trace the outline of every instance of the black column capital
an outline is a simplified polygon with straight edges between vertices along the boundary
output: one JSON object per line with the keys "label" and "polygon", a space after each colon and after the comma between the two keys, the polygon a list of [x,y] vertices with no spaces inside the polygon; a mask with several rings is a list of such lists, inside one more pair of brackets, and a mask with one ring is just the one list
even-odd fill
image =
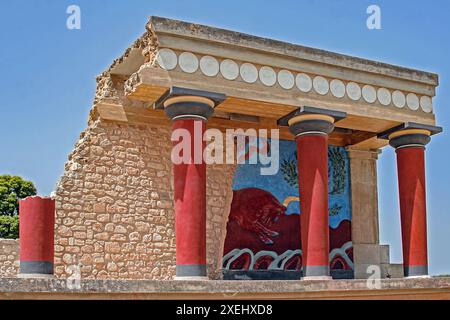
{"label": "black column capital", "polygon": [[165,110],[167,116],[174,121],[182,119],[197,119],[206,121],[211,117],[214,112],[214,108],[225,100],[226,96],[222,94],[192,89],[176,87],[172,87],[155,102],[154,107],[156,109],[161,109]]}
{"label": "black column capital", "polygon": [[346,113],[330,110],[311,107],[300,107],[300,108],[279,120],[278,123],[281,126],[288,126],[291,133],[297,137],[304,135],[328,135],[334,130],[335,122],[343,119],[346,117]]}
{"label": "black column capital", "polygon": [[398,149],[412,147],[425,147],[431,140],[431,136],[442,132],[444,130],[440,127],[426,125],[415,123],[408,122],[379,134],[377,138],[389,140],[389,143],[393,148]]}
{"label": "black column capital", "polygon": [[408,130],[403,130],[392,133],[389,137],[389,143],[393,148],[397,149],[411,147],[425,147],[431,140],[430,136],[431,134],[428,130],[416,130],[410,129]]}

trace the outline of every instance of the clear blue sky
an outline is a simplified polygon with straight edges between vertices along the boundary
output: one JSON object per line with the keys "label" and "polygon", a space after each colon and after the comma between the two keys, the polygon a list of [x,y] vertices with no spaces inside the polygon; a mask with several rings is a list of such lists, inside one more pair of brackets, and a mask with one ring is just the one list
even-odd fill
{"label": "clear blue sky", "polygon": [[[419,1],[343,0],[265,1],[241,1],[111,0],[3,0],[0,5],[0,118],[0,172],[23,176],[35,182],[41,194],[50,194],[62,173],[64,164],[80,132],[85,128],[95,89],[95,78],[141,34],[149,16],[157,15],[226,28],[252,34],[439,73],[441,83],[434,103],[439,125],[450,128],[450,24],[449,20],[450,4],[448,0]],[[432,274],[450,273],[450,172],[449,167],[450,147],[448,134],[443,134],[434,138],[427,151],[427,163],[430,261]],[[382,242],[392,244],[391,255],[394,261],[401,262],[399,212],[394,152],[386,147],[379,161],[379,195]],[[382,10],[382,30],[369,31],[366,27],[366,8],[371,4],[378,4]],[[66,30],[66,8],[72,4],[80,5],[82,14],[82,30]]]}

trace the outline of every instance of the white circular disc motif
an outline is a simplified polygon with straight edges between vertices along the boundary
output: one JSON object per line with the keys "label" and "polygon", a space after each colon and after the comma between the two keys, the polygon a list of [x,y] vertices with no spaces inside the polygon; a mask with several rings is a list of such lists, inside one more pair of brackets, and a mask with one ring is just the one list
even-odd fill
{"label": "white circular disc motif", "polygon": [[432,98],[427,96],[422,96],[420,100],[420,104],[423,111],[428,113],[432,112],[433,109],[432,104]]}
{"label": "white circular disc motif", "polygon": [[180,67],[184,72],[189,73],[194,73],[198,70],[199,66],[199,62],[197,57],[192,53],[188,52],[183,52],[179,57],[179,63]]}
{"label": "white circular disc motif", "polygon": [[387,106],[391,103],[392,99],[391,94],[389,90],[385,88],[379,88],[377,92],[378,99],[381,105]]}
{"label": "white circular disc motif", "polygon": [[416,94],[412,93],[411,93],[407,95],[406,99],[408,107],[412,110],[418,110],[420,105],[419,99]]}
{"label": "white circular disc motif", "polygon": [[347,94],[351,100],[357,101],[361,99],[362,93],[360,86],[356,83],[355,82],[351,82],[347,84],[346,89]]}
{"label": "white circular disc motif", "polygon": [[362,95],[365,101],[369,103],[373,103],[375,102],[377,98],[377,94],[376,90],[373,86],[367,85],[365,85],[362,89]]}
{"label": "white circular disc motif", "polygon": [[311,91],[312,87],[312,81],[310,77],[308,75],[301,73],[296,76],[296,85],[299,90],[306,93]]}
{"label": "white circular disc motif", "polygon": [[239,67],[237,63],[232,60],[229,59],[225,59],[220,65],[220,71],[224,78],[228,80],[235,80],[239,75]]}
{"label": "white circular disc motif", "polygon": [[324,77],[320,76],[316,76],[313,81],[313,86],[316,92],[321,95],[326,95],[329,91],[329,84],[327,80]]}
{"label": "white circular disc motif", "polygon": [[200,68],[203,74],[207,76],[212,77],[216,76],[219,72],[220,67],[218,61],[213,57],[209,56],[205,56],[200,59]]}
{"label": "white circular disc motif", "polygon": [[341,98],[343,98],[345,95],[346,90],[345,88],[345,84],[340,80],[335,79],[331,81],[330,86],[331,93],[332,93],[334,97]]}
{"label": "white circular disc motif", "polygon": [[249,63],[245,63],[241,65],[240,69],[240,73],[241,77],[245,82],[250,83],[254,83],[257,81],[258,77],[258,71],[256,67],[253,64]]}
{"label": "white circular disc motif", "polygon": [[272,86],[276,83],[277,79],[277,76],[275,72],[271,67],[263,66],[259,71],[259,76],[262,83],[267,86]]}
{"label": "white circular disc motif", "polygon": [[173,50],[164,48],[158,51],[157,61],[160,67],[166,70],[172,70],[176,68],[178,62],[178,58],[176,54]]}
{"label": "white circular disc motif", "polygon": [[282,88],[286,89],[287,90],[291,89],[294,87],[295,83],[294,75],[289,71],[287,70],[281,70],[278,74],[278,82]]}
{"label": "white circular disc motif", "polygon": [[397,90],[393,92],[392,97],[393,104],[398,108],[403,108],[406,104],[406,98],[403,92]]}

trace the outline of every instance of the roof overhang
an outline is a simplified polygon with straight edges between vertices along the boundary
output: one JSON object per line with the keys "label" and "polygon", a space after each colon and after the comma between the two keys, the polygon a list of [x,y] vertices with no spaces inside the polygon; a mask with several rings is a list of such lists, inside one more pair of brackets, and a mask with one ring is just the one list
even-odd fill
{"label": "roof overhang", "polygon": [[278,120],[304,106],[315,106],[333,111],[346,113],[347,117],[335,123],[338,128],[373,133],[369,138],[376,141],[378,134],[409,122],[432,126],[436,125],[432,102],[438,83],[438,76],[432,73],[415,70],[330,52],[210,27],[157,17],[151,17],[145,34],[107,71],[110,76],[118,76],[124,80],[124,94],[127,99],[144,103],[150,108],[160,97],[173,87],[179,87],[225,94],[228,98],[215,109],[218,116],[235,115],[264,119],[264,123],[276,124]]}

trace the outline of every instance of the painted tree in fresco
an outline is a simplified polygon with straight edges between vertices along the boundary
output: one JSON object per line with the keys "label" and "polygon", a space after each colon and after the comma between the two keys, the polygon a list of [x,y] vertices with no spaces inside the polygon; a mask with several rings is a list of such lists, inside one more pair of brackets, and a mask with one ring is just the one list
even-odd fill
{"label": "painted tree in fresco", "polygon": [[[345,193],[346,179],[347,173],[345,151],[340,148],[335,148],[331,147],[328,152],[329,162],[329,167],[328,171],[329,179],[330,195],[337,195]],[[298,188],[298,178],[297,161],[296,152],[286,159],[283,159],[280,168],[283,174],[284,181],[291,187]],[[329,212],[330,216],[338,216],[343,206],[335,205],[329,208]]]}
{"label": "painted tree in fresco", "polygon": [[346,165],[345,156],[341,148],[329,148],[328,154],[329,160],[329,171],[328,173],[331,184],[330,193],[332,195],[342,194],[345,193],[346,174]]}
{"label": "painted tree in fresco", "polygon": [[281,162],[280,170],[282,171],[284,180],[290,186],[296,188],[298,188],[298,180],[297,161],[295,153],[294,155],[293,155],[287,159],[283,159],[282,164]]}

